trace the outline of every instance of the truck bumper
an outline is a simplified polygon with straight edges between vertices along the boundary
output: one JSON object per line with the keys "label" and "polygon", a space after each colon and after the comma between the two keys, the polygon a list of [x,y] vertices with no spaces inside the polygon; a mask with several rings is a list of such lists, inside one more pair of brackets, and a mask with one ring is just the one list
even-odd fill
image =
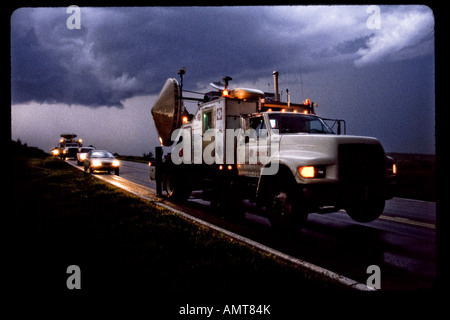
{"label": "truck bumper", "polygon": [[395,181],[388,181],[385,185],[374,184],[349,185],[333,184],[321,184],[299,185],[299,192],[302,196],[303,203],[310,210],[314,210],[321,207],[331,206],[336,207],[343,208],[356,202],[369,200],[382,199],[386,200],[390,199],[394,196],[395,186]]}

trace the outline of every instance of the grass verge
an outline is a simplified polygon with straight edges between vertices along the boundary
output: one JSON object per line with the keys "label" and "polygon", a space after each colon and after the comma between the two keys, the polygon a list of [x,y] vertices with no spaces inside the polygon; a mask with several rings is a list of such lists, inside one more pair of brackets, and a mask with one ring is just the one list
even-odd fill
{"label": "grass verge", "polygon": [[342,285],[317,276],[313,273],[239,243],[220,233],[186,220],[172,213],[155,207],[151,202],[141,199],[71,167],[62,160],[51,158],[32,158],[21,156],[12,162],[13,183],[12,190],[13,214],[17,221],[17,230],[14,241],[18,244],[15,262],[17,263],[15,285],[18,290],[68,294],[66,283],[68,276],[66,270],[69,265],[78,265],[81,270],[81,294],[106,292],[122,295],[138,291],[160,295],[171,294],[198,294],[202,296],[227,295],[271,295],[275,293],[308,292],[325,289],[343,289]]}

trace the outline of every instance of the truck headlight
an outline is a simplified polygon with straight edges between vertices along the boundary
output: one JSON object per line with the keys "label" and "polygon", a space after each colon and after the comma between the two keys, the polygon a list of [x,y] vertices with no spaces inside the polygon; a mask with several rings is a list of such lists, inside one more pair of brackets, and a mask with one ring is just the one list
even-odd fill
{"label": "truck headlight", "polygon": [[306,178],[321,178],[325,177],[325,168],[320,166],[303,166],[298,168],[298,170],[301,177]]}
{"label": "truck headlight", "polygon": [[113,160],[112,165],[112,166],[116,167],[120,166],[120,162],[117,160]]}

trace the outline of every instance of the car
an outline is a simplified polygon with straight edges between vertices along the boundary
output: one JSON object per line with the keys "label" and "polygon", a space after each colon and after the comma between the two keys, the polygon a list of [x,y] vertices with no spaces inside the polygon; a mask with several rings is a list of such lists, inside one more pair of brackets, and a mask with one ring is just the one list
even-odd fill
{"label": "car", "polygon": [[84,162],[86,158],[88,153],[93,150],[95,150],[95,148],[93,147],[81,147],[78,149],[77,158],[77,163],[78,165],[82,165]]}
{"label": "car", "polygon": [[87,155],[84,161],[84,171],[89,171],[90,173],[94,173],[94,171],[106,171],[110,173],[113,171],[117,175],[119,175],[120,165],[120,161],[110,152],[106,150],[91,150]]}

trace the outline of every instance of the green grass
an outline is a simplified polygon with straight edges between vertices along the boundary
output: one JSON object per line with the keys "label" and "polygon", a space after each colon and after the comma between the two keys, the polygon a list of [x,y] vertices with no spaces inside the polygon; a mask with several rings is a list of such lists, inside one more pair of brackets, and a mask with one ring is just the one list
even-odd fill
{"label": "green grass", "polygon": [[101,292],[123,294],[137,292],[149,292],[161,294],[188,294],[191,298],[194,293],[204,296],[252,294],[269,296],[285,292],[307,292],[326,289],[343,289],[341,285],[317,276],[311,272],[244,245],[222,234],[184,219],[176,214],[157,208],[153,203],[134,196],[74,168],[59,159],[49,158],[30,158],[22,156],[13,159],[11,168],[13,177],[12,192],[13,214],[18,221],[13,241],[18,244],[16,261],[18,274],[16,288],[25,292],[32,290],[68,294],[66,268],[73,263],[81,268],[82,280],[82,294],[94,294]]}

